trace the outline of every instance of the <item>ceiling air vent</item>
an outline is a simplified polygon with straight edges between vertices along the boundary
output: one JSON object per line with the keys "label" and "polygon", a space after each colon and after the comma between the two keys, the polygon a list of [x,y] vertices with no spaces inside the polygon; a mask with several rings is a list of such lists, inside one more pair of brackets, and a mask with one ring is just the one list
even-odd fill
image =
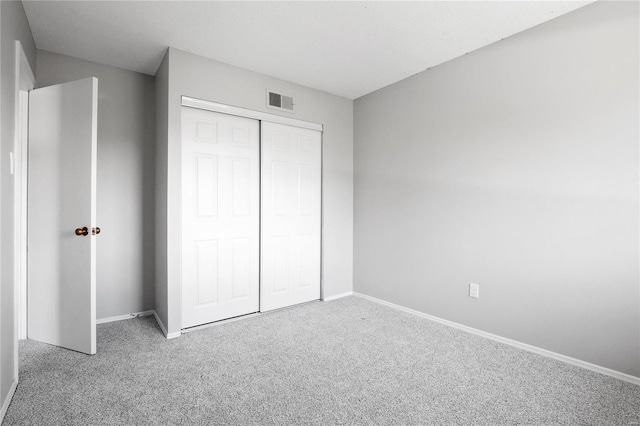
{"label": "ceiling air vent", "polygon": [[293,112],[294,106],[293,97],[284,95],[267,90],[267,107],[269,108],[276,109],[288,112]]}

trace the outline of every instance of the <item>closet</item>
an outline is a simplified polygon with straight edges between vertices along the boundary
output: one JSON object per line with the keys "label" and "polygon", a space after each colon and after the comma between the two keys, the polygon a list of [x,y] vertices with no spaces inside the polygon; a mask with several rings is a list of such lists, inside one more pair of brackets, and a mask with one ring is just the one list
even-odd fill
{"label": "closet", "polygon": [[314,124],[246,110],[232,109],[232,114],[215,111],[216,104],[184,98],[182,109],[182,329],[234,317],[320,299],[321,241],[321,126]]}

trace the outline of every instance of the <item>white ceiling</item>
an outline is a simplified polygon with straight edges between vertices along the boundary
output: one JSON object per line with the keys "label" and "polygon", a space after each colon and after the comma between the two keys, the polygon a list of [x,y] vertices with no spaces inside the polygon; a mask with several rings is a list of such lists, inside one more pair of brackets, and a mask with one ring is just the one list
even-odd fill
{"label": "white ceiling", "polygon": [[586,5],[592,1],[473,1],[351,2],[329,1],[315,2],[159,1],[22,1],[38,48],[139,72],[154,75],[167,45],[233,65],[352,99],[359,97],[412,75]]}

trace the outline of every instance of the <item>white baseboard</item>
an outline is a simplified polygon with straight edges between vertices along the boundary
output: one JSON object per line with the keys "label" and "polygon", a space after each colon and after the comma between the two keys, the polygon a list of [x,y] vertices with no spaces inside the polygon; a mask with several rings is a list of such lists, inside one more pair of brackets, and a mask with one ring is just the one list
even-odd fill
{"label": "white baseboard", "polygon": [[153,315],[154,311],[152,310],[148,310],[150,311],[146,311],[117,316],[107,318],[99,319],[96,320],[96,324],[101,324],[118,321],[130,319],[144,316]]}
{"label": "white baseboard", "polygon": [[16,390],[18,384],[18,380],[14,380],[4,401],[0,410],[0,423],[1,425],[3,421],[6,414],[11,401]]}
{"label": "white baseboard", "polygon": [[353,291],[353,295],[364,299],[390,307],[436,322],[470,333],[534,353],[589,370],[634,384],[640,385],[640,377],[634,376],[577,359],[524,343],[506,338],[434,316],[373,297]]}
{"label": "white baseboard", "polygon": [[348,292],[347,292],[339,294],[332,296],[325,297],[321,300],[325,301],[329,301],[338,299],[349,296],[353,295],[353,293],[354,292],[350,291]]}
{"label": "white baseboard", "polygon": [[182,332],[170,333],[169,333],[155,310],[152,312],[157,323],[163,333],[167,339],[171,339],[175,338],[180,337],[181,333]]}

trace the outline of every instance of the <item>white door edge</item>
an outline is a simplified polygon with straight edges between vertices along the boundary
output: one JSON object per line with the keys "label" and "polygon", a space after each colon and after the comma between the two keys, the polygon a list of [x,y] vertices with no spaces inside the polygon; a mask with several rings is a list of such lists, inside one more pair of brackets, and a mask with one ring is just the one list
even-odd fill
{"label": "white door edge", "polygon": [[28,91],[36,87],[36,81],[32,70],[20,41],[15,40],[15,77],[14,88],[15,98],[14,159],[14,284],[14,294],[15,358],[14,373],[16,381],[18,380],[18,340],[26,338],[26,317],[27,313],[26,292],[27,287],[26,278],[26,249],[27,241],[26,226],[27,222],[26,193],[28,134]]}

